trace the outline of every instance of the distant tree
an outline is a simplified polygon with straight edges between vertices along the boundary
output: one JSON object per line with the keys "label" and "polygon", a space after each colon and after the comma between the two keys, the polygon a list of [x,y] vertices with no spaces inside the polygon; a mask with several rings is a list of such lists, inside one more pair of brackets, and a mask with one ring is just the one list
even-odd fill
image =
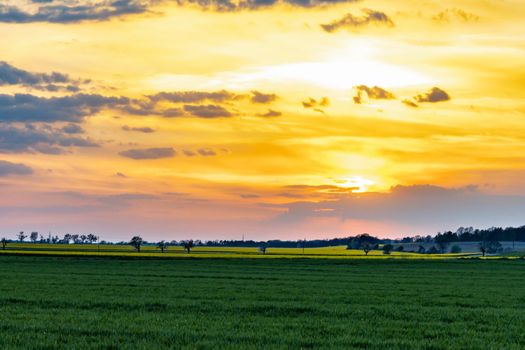
{"label": "distant tree", "polygon": [[71,238],[73,242],[73,243],[77,244],[81,242],[79,238],[80,236],[77,234],[73,234],[72,236],[71,234]]}
{"label": "distant tree", "polygon": [[451,248],[450,252],[454,254],[458,254],[462,252],[462,251],[461,247],[457,245],[453,245]]}
{"label": "distant tree", "polygon": [[404,250],[404,246],[402,245],[400,245],[395,249],[399,252],[403,252]]}
{"label": "distant tree", "polygon": [[351,239],[351,240],[348,245],[347,249],[363,249],[364,251],[364,246],[366,245],[370,248],[374,245],[380,243],[380,241],[378,238],[371,236],[367,233],[363,233],[363,234],[357,236]]}
{"label": "distant tree", "polygon": [[191,250],[194,246],[194,244],[193,240],[190,240],[182,242],[182,245],[183,247],[187,252],[189,254]]}
{"label": "distant tree", "polygon": [[158,241],[157,248],[159,248],[160,249],[163,254],[164,252],[167,248],[168,248],[169,244],[163,240],[159,242]]}
{"label": "distant tree", "polygon": [[373,246],[371,246],[373,245],[367,242],[366,242],[361,245],[361,248],[364,252],[366,256],[367,256],[370,251],[371,251]]}
{"label": "distant tree", "polygon": [[426,251],[425,247],[423,245],[419,245],[418,249],[418,253],[420,254],[424,254]]}
{"label": "distant tree", "polygon": [[2,246],[2,250],[5,250],[8,243],[7,239],[5,237],[1,239],[0,242]]}
{"label": "distant tree", "polygon": [[482,254],[483,257],[487,253],[492,254],[497,253],[500,249],[501,251],[501,244],[497,241],[488,240],[484,240],[479,243],[479,248]]}
{"label": "distant tree", "polygon": [[68,233],[69,234],[65,234],[63,238],[63,242],[67,244],[69,244],[72,239],[72,235]]}
{"label": "distant tree", "polygon": [[427,253],[430,254],[437,254],[439,253],[438,249],[434,246],[433,246],[427,250]]}
{"label": "distant tree", "polygon": [[143,239],[139,236],[135,236],[130,240],[129,244],[140,253],[141,246],[143,243]]}
{"label": "distant tree", "polygon": [[84,234],[80,236],[81,243],[84,244],[87,240],[87,235]]}
{"label": "distant tree", "polygon": [[32,232],[30,235],[30,239],[33,243],[37,243],[36,242],[38,239],[38,232]]}
{"label": "distant tree", "polygon": [[441,253],[446,253],[449,243],[450,242],[439,240],[441,241],[437,242],[436,243]]}
{"label": "distant tree", "polygon": [[20,231],[18,235],[17,236],[20,242],[23,242],[27,236],[23,231]]}
{"label": "distant tree", "polygon": [[266,253],[267,247],[266,245],[263,245],[259,247],[259,252],[263,254],[264,255]]}
{"label": "distant tree", "polygon": [[88,234],[87,236],[87,240],[92,244],[98,241],[99,237],[93,234]]}
{"label": "distant tree", "polygon": [[394,248],[392,244],[385,244],[383,247],[383,254],[389,255],[393,249]]}

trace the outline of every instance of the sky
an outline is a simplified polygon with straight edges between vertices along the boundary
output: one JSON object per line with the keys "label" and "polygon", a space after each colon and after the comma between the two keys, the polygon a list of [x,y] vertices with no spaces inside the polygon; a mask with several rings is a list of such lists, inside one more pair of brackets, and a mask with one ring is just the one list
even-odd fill
{"label": "sky", "polygon": [[20,231],[37,231],[43,234],[94,233],[107,240],[126,240],[137,234],[148,240],[215,239],[308,239],[342,237],[366,232],[381,237],[404,237],[470,226],[481,227],[525,225],[525,33],[523,29],[525,6],[522,0],[154,0],[0,0],[0,235],[12,238]]}

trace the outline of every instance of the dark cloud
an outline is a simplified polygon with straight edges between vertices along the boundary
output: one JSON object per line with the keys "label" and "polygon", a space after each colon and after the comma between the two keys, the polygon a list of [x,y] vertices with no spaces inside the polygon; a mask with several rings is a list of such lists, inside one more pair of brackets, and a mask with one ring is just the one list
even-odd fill
{"label": "dark cloud", "polygon": [[325,31],[331,33],[343,28],[354,29],[372,24],[381,24],[390,27],[394,26],[394,22],[386,14],[382,12],[369,9],[362,9],[364,16],[355,16],[350,13],[339,19],[327,24],[321,24],[321,28]]}
{"label": "dark cloud", "polygon": [[105,108],[122,108],[129,105],[130,100],[124,97],[110,97],[94,94],[78,94],[69,96],[45,98],[29,94],[16,94],[12,95],[0,94],[0,122],[54,122],[58,121],[77,122],[81,121],[86,117],[94,114]]}
{"label": "dark cloud", "polygon": [[370,87],[364,85],[360,85],[353,88],[357,90],[357,95],[352,98],[357,105],[363,103],[367,99],[395,99],[394,94],[380,87],[376,86]]}
{"label": "dark cloud", "polygon": [[208,101],[217,103],[221,103],[229,101],[233,101],[241,99],[246,97],[246,95],[238,94],[225,90],[222,90],[213,92],[193,91],[186,91],[164,92],[156,93],[158,94],[147,96],[152,102],[156,103],[164,101],[175,103],[198,103]]}
{"label": "dark cloud", "polygon": [[318,102],[316,99],[309,97],[307,100],[302,102],[303,108],[325,107],[330,105],[330,101],[328,97],[322,97]]}
{"label": "dark cloud", "polygon": [[206,156],[206,157],[210,156],[214,156],[218,154],[213,150],[209,148],[202,148],[197,150],[197,152],[202,156]]}
{"label": "dark cloud", "polygon": [[279,111],[277,111],[270,109],[265,113],[259,114],[258,115],[258,116],[263,117],[278,117],[282,115],[283,114]]}
{"label": "dark cloud", "polygon": [[65,133],[70,134],[82,134],[84,133],[84,129],[80,126],[77,124],[73,124],[71,123],[63,127],[62,128],[61,130]]}
{"label": "dark cloud", "polygon": [[131,127],[127,125],[122,126],[122,130],[127,131],[132,131],[144,133],[154,133],[156,130],[152,128],[148,127]]}
{"label": "dark cloud", "polygon": [[255,194],[251,194],[249,193],[247,194],[240,194],[240,197],[244,199],[251,199],[260,198],[260,195]]}
{"label": "dark cloud", "polygon": [[475,22],[479,21],[480,17],[472,13],[467,12],[461,9],[453,8],[451,9],[447,9],[439,13],[433,17],[433,20],[439,22],[450,22],[454,21],[467,22]]}
{"label": "dark cloud", "polygon": [[234,115],[229,111],[223,107],[219,105],[214,105],[210,104],[208,105],[184,105],[184,111],[194,116],[202,118],[209,118],[230,117]]}
{"label": "dark cloud", "polygon": [[188,157],[192,157],[197,156],[197,153],[191,150],[183,150],[183,154]]}
{"label": "dark cloud", "polygon": [[29,167],[23,164],[17,163],[13,163],[8,161],[2,160],[0,160],[0,177],[2,177],[12,175],[28,175],[33,173],[33,170]]}
{"label": "dark cloud", "polygon": [[8,124],[0,124],[0,152],[14,153],[25,152],[34,152],[50,154],[61,154],[65,152],[64,148],[71,147],[98,147],[99,145],[93,141],[88,139],[69,135],[61,129],[57,129],[47,126],[34,126],[30,124],[23,126],[15,126]]}
{"label": "dark cloud", "polygon": [[251,99],[251,102],[255,103],[266,104],[273,102],[279,98],[276,94],[268,94],[262,93],[258,91],[250,91],[253,95]]}
{"label": "dark cloud", "polygon": [[418,104],[411,99],[406,99],[402,100],[402,103],[406,105],[407,106],[415,108],[419,107],[418,106]]}
{"label": "dark cloud", "polygon": [[175,149],[171,148],[148,148],[146,149],[130,149],[119,153],[121,156],[137,160],[149,159],[153,159],[170,158],[176,155]]}
{"label": "dark cloud", "polygon": [[104,1],[95,3],[78,0],[64,1],[66,0],[58,0],[53,2],[41,1],[37,1],[38,5],[35,11],[28,11],[24,8],[5,4],[0,4],[0,22],[15,23],[47,22],[54,23],[72,23],[84,21],[103,21],[115,17],[132,14],[138,14],[147,12],[150,0],[122,0]]}
{"label": "dark cloud", "polygon": [[114,174],[116,175],[114,176],[122,178],[127,178],[127,177],[124,173],[118,172]]}
{"label": "dark cloud", "polygon": [[242,0],[238,1],[224,0],[177,0],[179,4],[183,5],[188,4],[192,4],[201,8],[221,12],[230,12],[246,10],[251,11],[264,9],[283,4],[296,7],[308,8],[317,7],[322,7],[339,3],[353,3],[361,0]]}
{"label": "dark cloud", "polygon": [[437,87],[433,87],[430,91],[424,94],[420,94],[414,97],[415,101],[421,103],[429,102],[432,103],[447,101],[451,99],[448,93],[441,89]]}

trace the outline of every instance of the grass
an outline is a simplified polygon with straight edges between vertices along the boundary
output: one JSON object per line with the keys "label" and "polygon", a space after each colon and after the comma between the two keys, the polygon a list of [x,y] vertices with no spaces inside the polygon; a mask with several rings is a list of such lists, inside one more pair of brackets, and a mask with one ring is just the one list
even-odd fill
{"label": "grass", "polygon": [[99,257],[57,257],[0,255],[0,343],[3,349],[21,348],[28,349],[240,349],[263,348],[292,349],[324,348],[413,349],[525,349],[525,315],[522,311],[525,306],[525,261],[519,260],[305,259],[110,259]]}

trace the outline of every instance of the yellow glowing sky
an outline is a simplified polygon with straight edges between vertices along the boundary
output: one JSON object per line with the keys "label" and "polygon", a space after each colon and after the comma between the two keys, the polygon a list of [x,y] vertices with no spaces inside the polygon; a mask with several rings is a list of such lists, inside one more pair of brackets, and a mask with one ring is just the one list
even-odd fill
{"label": "yellow glowing sky", "polygon": [[[219,12],[168,1],[154,2],[145,13],[69,23],[0,23],[1,61],[30,72],[61,72],[78,79],[91,79],[82,92],[139,99],[164,91],[229,91],[245,95],[254,90],[279,96],[273,103],[257,104],[245,99],[221,104],[236,115],[224,118],[164,117],[157,115],[132,115],[116,108],[104,108],[80,122],[87,138],[101,145],[96,148],[68,147],[60,156],[38,152],[1,152],[0,159],[33,168],[31,176],[8,175],[0,178],[5,223],[1,230],[36,229],[43,231],[92,230],[111,238],[126,238],[131,230],[138,230],[147,238],[238,238],[244,231],[256,238],[289,238],[335,236],[365,231],[394,236],[442,229],[435,222],[427,225],[394,218],[306,216],[297,222],[283,218],[288,203],[344,201],[344,197],[380,192],[388,193],[393,186],[431,185],[450,189],[473,185],[486,196],[525,195],[525,33],[523,29],[525,6],[521,0],[391,1],[364,0],[304,8],[283,4],[257,10]],[[362,17],[364,8],[385,12],[395,25],[369,24],[328,33],[319,27],[350,14]],[[178,155],[159,159],[135,160],[118,154],[128,149],[173,148]],[[416,109],[401,102],[424,93],[437,86],[451,96],[449,101],[422,103]],[[362,104],[353,103],[359,85],[378,86],[395,95],[395,99],[376,99],[365,96]],[[41,97],[66,96],[67,92],[42,92],[29,87],[0,85],[3,94],[28,93]],[[312,97],[318,102],[326,96],[330,104],[306,109],[302,103]],[[184,156],[183,150],[195,152],[201,149],[213,150],[214,156]],[[154,128],[152,133],[122,130],[122,126]],[[262,117],[269,110],[280,112],[280,116]],[[118,195],[140,197],[123,200]]]}

